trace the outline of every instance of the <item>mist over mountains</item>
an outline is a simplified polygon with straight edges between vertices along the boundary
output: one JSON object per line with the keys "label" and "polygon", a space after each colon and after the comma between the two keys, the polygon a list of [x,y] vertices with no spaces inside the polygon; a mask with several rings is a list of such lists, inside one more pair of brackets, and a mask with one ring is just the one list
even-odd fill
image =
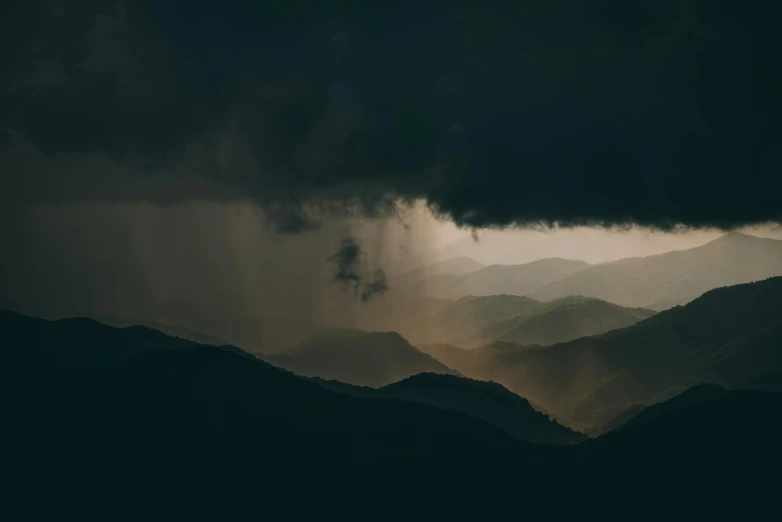
{"label": "mist over mountains", "polygon": [[[739,384],[743,379],[782,366],[782,316],[778,311],[782,305],[782,276],[757,282],[712,290],[687,305],[662,312],[626,328],[547,347],[500,344],[469,351],[450,346],[419,346],[465,376],[494,380],[543,407],[566,425],[599,434],[605,425],[628,409],[665,400],[696,384],[710,382],[729,387]],[[550,381],[560,383],[555,387],[549,386]]]}
{"label": "mist over mountains", "polygon": [[421,520],[731,519],[749,521],[779,518],[778,479],[782,465],[782,72],[782,7],[772,0],[623,0],[391,2],[203,0],[12,0],[0,3],[0,364],[4,508],[8,519]]}
{"label": "mist over mountains", "polygon": [[586,262],[564,259],[544,259],[521,265],[493,265],[480,268],[464,273],[442,272],[417,282],[418,291],[433,297],[446,298],[456,298],[467,295],[484,296],[500,294],[521,295],[531,294],[549,283],[561,280],[589,266]]}
{"label": "mist over mountains", "polygon": [[655,313],[651,310],[621,307],[598,299],[573,296],[545,303],[523,296],[498,295],[482,297],[465,297],[420,320],[418,324],[401,330],[420,343],[444,342],[471,348],[498,341],[526,344],[549,345],[628,326]]}
{"label": "mist over mountains", "polygon": [[482,296],[499,294],[522,295],[541,301],[547,301],[572,296],[593,297],[624,306],[648,308],[659,310],[687,302],[715,287],[751,282],[782,274],[782,241],[732,232],[698,247],[640,258],[629,258],[593,265],[584,262],[559,259],[544,259],[521,265],[498,265],[486,267],[463,274],[446,276],[442,274],[420,283],[420,289],[435,297],[457,298],[468,295]]}
{"label": "mist over mountains", "polygon": [[626,259],[594,266],[564,279],[549,284],[532,293],[531,297],[543,300],[548,300],[571,295],[580,295],[599,298],[621,305],[663,309],[688,302],[706,291],[716,287],[751,282],[782,274],[782,241],[751,236],[734,232],[721,237],[702,246],[687,250],[634,259]]}

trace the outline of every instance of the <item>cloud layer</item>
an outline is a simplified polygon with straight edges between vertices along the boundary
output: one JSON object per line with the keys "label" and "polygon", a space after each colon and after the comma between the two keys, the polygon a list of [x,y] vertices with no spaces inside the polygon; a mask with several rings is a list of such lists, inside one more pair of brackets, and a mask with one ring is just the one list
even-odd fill
{"label": "cloud layer", "polygon": [[677,224],[726,227],[782,218],[780,70],[775,64],[781,50],[776,3],[758,0],[708,0],[521,2],[394,2],[392,7],[348,2],[188,2],[70,2],[9,2],[0,18],[3,82],[0,98],[0,198],[4,202],[251,200],[260,205],[278,228],[292,232],[312,226],[328,214],[393,214],[396,200],[424,199],[435,211],[465,226],[480,227],[558,223],[562,225],[634,223],[664,228]]}

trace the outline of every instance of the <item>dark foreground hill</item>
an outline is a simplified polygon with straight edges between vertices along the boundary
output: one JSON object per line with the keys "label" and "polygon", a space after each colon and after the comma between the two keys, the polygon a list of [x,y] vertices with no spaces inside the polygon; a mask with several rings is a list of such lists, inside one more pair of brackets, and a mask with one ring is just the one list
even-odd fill
{"label": "dark foreground hill", "polygon": [[3,382],[13,393],[4,394],[5,473],[14,478],[6,489],[9,500],[24,500],[28,516],[45,506],[62,515],[71,507],[112,519],[139,509],[150,519],[162,516],[161,505],[174,506],[172,517],[203,511],[203,505],[218,503],[220,519],[240,508],[251,517],[294,518],[305,514],[366,516],[375,512],[416,519],[454,513],[496,517],[523,513],[533,517],[569,515],[605,506],[608,491],[612,508],[624,513],[654,499],[652,508],[698,509],[698,515],[723,513],[730,498],[752,519],[754,509],[769,509],[774,481],[767,477],[779,464],[780,417],[767,413],[781,410],[780,394],[738,392],[728,400],[709,401],[707,410],[678,411],[604,439],[569,447],[528,444],[489,424],[460,413],[397,399],[362,399],[329,390],[232,348],[202,346],[147,330],[116,329],[90,321],[51,322],[0,313],[5,378]]}
{"label": "dark foreground hill", "polygon": [[711,400],[721,397],[729,392],[724,388],[714,384],[699,384],[674,397],[660,403],[647,406],[617,427],[616,430],[623,430],[666,415],[699,402]]}
{"label": "dark foreground hill", "polygon": [[284,354],[273,356],[264,356],[264,359],[276,365],[304,376],[332,379],[363,386],[380,387],[422,372],[447,373],[454,374],[455,372],[429,355],[420,352],[396,332],[366,332],[358,330],[344,330],[331,332],[311,339],[289,349]]}
{"label": "dark foreground hill", "polygon": [[461,351],[457,348],[438,346],[421,348],[468,377],[496,381],[544,408],[565,424],[575,428],[600,433],[612,419],[634,406],[661,402],[697,384],[711,382],[729,388],[751,377],[782,366],[782,276],[759,282],[712,290],[689,304],[662,312],[627,328],[548,347],[534,347],[515,345],[491,346],[472,352]]}
{"label": "dark foreground hill", "polygon": [[322,385],[332,390],[364,398],[376,398],[397,399],[434,406],[443,409],[456,411],[478,418],[494,425],[521,439],[538,444],[574,444],[586,440],[586,436],[568,429],[533,408],[530,403],[497,383],[480,381],[452,375],[428,373],[422,373],[377,389],[347,385],[338,381],[315,380]]}

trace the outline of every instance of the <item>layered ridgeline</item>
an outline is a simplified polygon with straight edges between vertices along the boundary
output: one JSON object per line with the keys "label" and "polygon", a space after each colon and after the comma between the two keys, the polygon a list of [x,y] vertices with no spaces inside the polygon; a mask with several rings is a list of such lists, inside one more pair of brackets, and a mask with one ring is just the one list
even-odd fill
{"label": "layered ridgeline", "polygon": [[[18,470],[13,458],[6,469],[21,484],[32,474],[37,495],[67,494],[72,502],[88,491],[91,504],[106,498],[139,504],[153,491],[169,494],[182,487],[191,506],[196,491],[211,498],[229,494],[234,503],[248,497],[259,512],[268,513],[270,504],[286,493],[295,498],[343,498],[346,491],[397,505],[407,499],[398,495],[399,484],[427,494],[414,500],[416,508],[428,498],[443,512],[442,495],[431,495],[432,488],[497,496],[494,504],[512,500],[516,507],[519,490],[540,503],[526,512],[552,512],[552,500],[604,494],[606,487],[617,493],[617,502],[636,502],[634,493],[665,485],[714,495],[715,487],[757,492],[767,479],[759,469],[779,463],[778,443],[782,428],[773,413],[782,406],[779,393],[734,392],[714,400],[697,402],[598,440],[566,448],[530,444],[478,418],[420,402],[465,403],[465,394],[459,392],[458,399],[442,398],[443,389],[454,389],[434,376],[422,376],[387,389],[404,400],[355,398],[284,371],[234,348],[203,346],[144,328],[114,328],[89,320],[46,321],[0,312],[0,330],[5,367],[13,370],[4,382],[17,391],[4,413],[9,446],[24,459]],[[506,392],[492,387],[490,403]],[[468,398],[482,388],[469,385]],[[709,507],[696,497],[700,512]],[[298,509],[286,499],[286,511]],[[481,414],[492,418],[491,407]]]}
{"label": "layered ridgeline", "polygon": [[466,376],[496,381],[544,408],[569,427],[598,434],[616,417],[631,409],[665,400],[696,384],[711,382],[727,387],[735,386],[753,376],[760,376],[782,365],[782,276],[758,282],[712,290],[687,305],[662,312],[627,328],[546,347],[525,346],[501,343],[470,351],[447,345],[419,346],[425,351]]}
{"label": "layered ridgeline", "polygon": [[335,380],[355,385],[376,387],[383,386],[422,372],[453,374],[457,373],[433,357],[418,350],[396,332],[367,332],[359,330],[339,330],[317,336],[288,349],[282,354],[270,356],[262,356],[266,361],[304,376]]}
{"label": "layered ridgeline", "polygon": [[[99,485],[116,488],[111,479],[138,482],[132,490],[156,480],[167,487],[196,475],[203,480],[238,481],[263,475],[278,481],[296,480],[297,488],[308,482],[307,473],[331,468],[332,475],[344,467],[358,471],[363,464],[412,466],[419,461],[436,467],[458,459],[462,463],[515,462],[540,458],[546,454],[493,426],[467,415],[406,401],[366,401],[335,392],[251,356],[234,347],[209,347],[141,327],[115,328],[87,319],[48,321],[0,311],[0,330],[5,367],[14,369],[6,383],[18,390],[4,415],[14,429],[7,432],[18,451],[30,450],[24,463],[30,469],[45,469],[47,473],[36,481],[37,490],[46,490],[48,482],[59,490],[73,482],[70,471],[78,468],[80,477],[100,477]],[[79,487],[88,485],[80,478]]]}
{"label": "layered ridgeline", "polygon": [[549,301],[575,295],[597,298],[623,306],[648,308],[660,310],[688,302],[712,288],[756,281],[782,274],[782,237],[775,239],[764,238],[733,232],[696,248],[640,258],[627,258],[616,261],[591,265],[581,261],[558,259],[544,259],[521,265],[492,265],[461,274],[439,272],[403,289],[410,295],[422,294],[433,297],[455,299],[469,295],[480,296],[503,294],[528,296],[538,301]]}
{"label": "layered ridgeline", "polygon": [[590,266],[587,262],[556,258],[551,258],[518,265],[491,265],[465,273],[440,273],[420,280],[413,285],[402,289],[409,295],[423,295],[434,297],[451,299],[469,295],[482,296],[501,294],[520,295],[531,294],[549,283],[561,280]]}
{"label": "layered ridgeline", "polygon": [[642,307],[660,310],[686,303],[713,288],[756,281],[782,275],[782,241],[758,237],[732,232],[699,247],[641,258],[630,258],[592,266],[561,280],[550,283],[530,293],[531,297],[545,301],[573,295],[594,297],[625,306]]}
{"label": "layered ridgeline", "polygon": [[574,444],[587,439],[584,435],[568,429],[532,407],[528,401],[496,383],[475,380],[447,374],[421,373],[378,389],[348,385],[338,381],[314,380],[329,389],[357,397],[370,398],[400,399],[464,413],[492,424],[523,440],[539,444]]}
{"label": "layered ridgeline", "polygon": [[438,311],[420,320],[415,325],[400,330],[417,343],[450,343],[461,347],[472,348],[499,341],[523,344],[550,345],[629,326],[654,314],[651,310],[623,307],[597,299],[574,296],[545,303],[526,297],[509,295],[496,295],[483,297],[467,296],[442,307]]}
{"label": "layered ridgeline", "polygon": [[392,283],[400,288],[405,289],[410,286],[433,277],[448,276],[458,276],[479,270],[485,266],[483,264],[469,257],[456,257],[429,265],[425,265],[396,276],[392,278]]}

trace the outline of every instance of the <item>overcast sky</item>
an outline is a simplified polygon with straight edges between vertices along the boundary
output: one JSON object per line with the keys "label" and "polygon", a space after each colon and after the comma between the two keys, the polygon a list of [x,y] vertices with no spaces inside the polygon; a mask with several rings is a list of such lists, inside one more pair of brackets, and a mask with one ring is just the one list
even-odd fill
{"label": "overcast sky", "polygon": [[[554,255],[596,262],[699,245],[726,229],[781,219],[782,69],[775,66],[781,51],[775,2],[734,0],[456,2],[284,2],[137,0],[14,0],[3,3],[0,23],[0,213],[5,248],[0,301],[78,310],[131,311],[169,300],[194,300],[217,311],[232,307],[291,308],[308,315],[332,300],[333,261],[342,262],[341,279],[363,297],[383,292],[377,270],[390,274],[443,256],[469,255],[485,263],[517,263]],[[554,234],[481,229],[542,226],[582,227]],[[422,201],[440,220],[411,216],[401,208]],[[644,228],[617,235],[582,228],[595,225]],[[648,230],[671,230],[682,225],[699,229],[670,236]]]}

